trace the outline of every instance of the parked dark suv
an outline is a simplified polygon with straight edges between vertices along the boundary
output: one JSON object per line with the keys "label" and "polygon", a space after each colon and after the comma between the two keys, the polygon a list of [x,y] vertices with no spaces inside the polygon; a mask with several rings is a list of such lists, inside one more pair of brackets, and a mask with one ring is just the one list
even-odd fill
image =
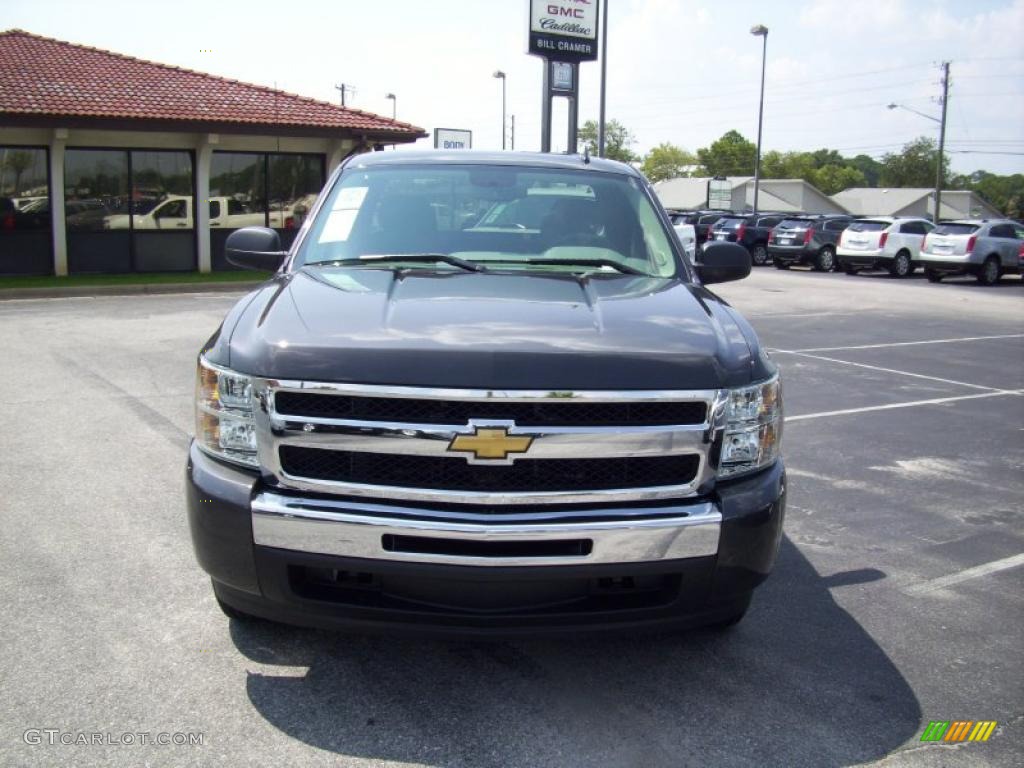
{"label": "parked dark suv", "polygon": [[698,210],[694,211],[684,211],[670,212],[670,217],[673,225],[684,223],[690,224],[694,226],[696,238],[696,244],[698,248],[702,247],[709,238],[711,228],[722,218],[733,215],[731,211],[721,210]]}
{"label": "parked dark suv", "polygon": [[709,233],[709,240],[735,242],[744,246],[750,254],[754,265],[766,265],[769,261],[767,248],[769,236],[773,228],[785,218],[785,214],[729,215],[720,219],[714,224]]}
{"label": "parked dark suv", "polygon": [[768,243],[768,253],[777,269],[787,269],[794,264],[809,265],[818,271],[832,271],[836,263],[836,246],[840,235],[853,220],[849,215],[815,215],[785,218],[774,229]]}

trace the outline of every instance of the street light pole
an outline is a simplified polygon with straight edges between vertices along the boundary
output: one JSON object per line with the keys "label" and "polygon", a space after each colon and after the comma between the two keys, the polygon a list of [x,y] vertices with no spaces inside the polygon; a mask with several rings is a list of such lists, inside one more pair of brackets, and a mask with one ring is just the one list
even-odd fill
{"label": "street light pole", "polygon": [[934,224],[938,225],[940,221],[941,192],[943,184],[943,170],[944,150],[949,82],[949,71],[950,63],[946,60],[943,64],[943,73],[942,84],[943,88],[942,107],[940,126],[940,135],[938,148],[936,176]]}
{"label": "street light pole", "polygon": [[756,152],[754,186],[753,212],[756,216],[758,210],[758,205],[762,135],[764,92],[766,60],[766,46],[769,29],[761,23],[751,28],[750,34],[763,37],[762,62],[757,141]]}
{"label": "street light pole", "polygon": [[395,119],[397,114],[397,101],[395,93],[389,93],[384,97],[387,99],[392,100],[393,104],[393,119]]}
{"label": "street light pole", "polygon": [[941,194],[943,183],[943,167],[949,83],[949,67],[950,63],[947,61],[942,64],[943,74],[942,81],[943,93],[941,99],[942,110],[940,119],[899,103],[891,103],[886,106],[890,110],[900,108],[918,115],[934,122],[939,123],[940,127],[940,133],[936,161],[936,179],[934,193],[935,202],[933,216],[933,221],[936,225],[940,222],[941,200]]}
{"label": "street light pole", "polygon": [[501,130],[502,136],[502,150],[506,150],[506,74],[502,71],[499,70],[494,72],[493,77],[501,80],[502,84],[502,126]]}

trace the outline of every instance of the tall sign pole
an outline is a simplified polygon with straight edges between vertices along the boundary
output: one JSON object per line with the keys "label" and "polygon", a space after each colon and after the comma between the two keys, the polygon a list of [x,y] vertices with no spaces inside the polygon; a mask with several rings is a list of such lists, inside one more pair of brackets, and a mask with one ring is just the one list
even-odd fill
{"label": "tall sign pole", "polygon": [[542,58],[544,62],[541,148],[543,152],[551,152],[552,112],[552,100],[557,97],[567,98],[569,103],[567,149],[571,154],[576,152],[578,128],[579,62],[596,60],[598,55],[598,22],[600,0],[528,0],[530,13],[528,52]]}
{"label": "tall sign pole", "polygon": [[601,35],[601,68],[600,91],[599,123],[598,130],[598,157],[605,157],[606,129],[606,83],[608,47],[607,43],[608,25],[608,4],[609,0],[605,0],[602,6]]}

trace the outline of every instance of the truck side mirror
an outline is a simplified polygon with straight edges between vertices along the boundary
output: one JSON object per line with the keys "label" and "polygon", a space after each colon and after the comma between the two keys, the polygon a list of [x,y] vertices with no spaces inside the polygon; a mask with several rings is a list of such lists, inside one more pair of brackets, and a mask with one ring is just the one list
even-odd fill
{"label": "truck side mirror", "polygon": [[264,227],[253,226],[243,228],[231,233],[227,239],[225,246],[225,256],[229,263],[246,269],[276,271],[281,265],[288,253],[282,250],[279,234],[275,230]]}
{"label": "truck side mirror", "polygon": [[699,262],[695,264],[696,271],[702,283],[707,284],[726,282],[742,279],[748,276],[751,270],[752,264],[751,258],[745,247],[736,243],[728,242],[709,242],[705,246]]}

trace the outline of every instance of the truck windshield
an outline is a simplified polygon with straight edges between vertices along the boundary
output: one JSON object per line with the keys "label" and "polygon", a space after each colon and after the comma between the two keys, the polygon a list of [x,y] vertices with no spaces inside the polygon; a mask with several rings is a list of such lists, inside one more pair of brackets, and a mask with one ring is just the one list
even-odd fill
{"label": "truck windshield", "polygon": [[[329,194],[303,242],[296,265],[332,262],[379,268],[400,263],[400,254],[443,254],[486,265],[492,270],[523,269],[550,271],[588,271],[672,277],[681,272],[668,233],[638,178],[602,172],[477,165],[409,165],[400,167],[354,168],[344,173]],[[432,265],[438,269],[458,269],[439,260]],[[365,258],[382,253],[392,257],[385,261]]]}

